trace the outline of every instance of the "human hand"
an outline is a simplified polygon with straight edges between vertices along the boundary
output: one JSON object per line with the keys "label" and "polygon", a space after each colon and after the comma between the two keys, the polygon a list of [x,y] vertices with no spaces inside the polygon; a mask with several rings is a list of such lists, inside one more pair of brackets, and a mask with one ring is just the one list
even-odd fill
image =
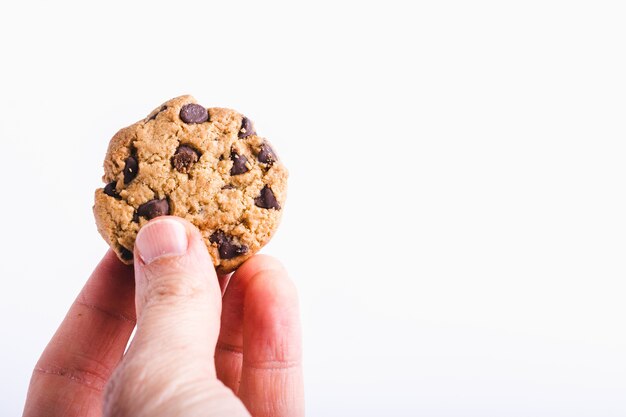
{"label": "human hand", "polygon": [[[33,372],[23,417],[107,417],[224,416],[287,417],[304,416],[300,326],[296,291],[282,266],[273,258],[257,255],[245,262],[228,281],[228,277],[217,277],[199,231],[189,223],[176,217],[159,217],[142,228],[136,239],[134,268],[123,265],[110,250],[98,265],[40,358]],[[136,323],[137,331],[128,351],[124,351]],[[220,283],[225,290],[222,297]]]}

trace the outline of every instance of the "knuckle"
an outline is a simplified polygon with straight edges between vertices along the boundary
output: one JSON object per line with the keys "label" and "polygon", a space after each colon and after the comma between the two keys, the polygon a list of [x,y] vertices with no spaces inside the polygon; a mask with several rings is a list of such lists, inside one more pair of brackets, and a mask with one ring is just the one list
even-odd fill
{"label": "knuckle", "polygon": [[46,376],[51,376],[65,378],[73,383],[79,384],[98,391],[102,391],[106,383],[108,375],[108,370],[101,366],[97,366],[81,364],[75,364],[71,366],[66,366],[62,367],[49,364],[44,365],[39,365],[35,367],[34,374],[38,374]]}
{"label": "knuckle", "polygon": [[157,304],[184,302],[190,299],[198,298],[204,294],[206,290],[206,286],[195,277],[185,274],[178,273],[158,277],[151,279],[145,289],[144,298],[145,304],[154,303],[159,303]]}

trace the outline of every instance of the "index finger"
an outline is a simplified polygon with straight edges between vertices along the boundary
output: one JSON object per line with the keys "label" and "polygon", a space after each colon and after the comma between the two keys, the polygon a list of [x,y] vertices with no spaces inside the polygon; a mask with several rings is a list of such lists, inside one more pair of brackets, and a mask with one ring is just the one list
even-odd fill
{"label": "index finger", "polygon": [[135,325],[134,288],[133,269],[121,263],[110,249],[98,265],[74,302],[62,323],[44,351],[35,368],[31,380],[23,416],[28,417],[50,416],[81,417],[100,417],[102,408],[102,395],[106,382],[121,359],[130,336]]}

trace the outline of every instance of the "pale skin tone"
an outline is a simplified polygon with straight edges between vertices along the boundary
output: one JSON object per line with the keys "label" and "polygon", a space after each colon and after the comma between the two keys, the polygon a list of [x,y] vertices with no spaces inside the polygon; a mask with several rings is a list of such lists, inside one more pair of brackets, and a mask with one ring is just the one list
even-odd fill
{"label": "pale skin tone", "polygon": [[[178,416],[193,417],[244,416],[265,417],[300,417],[304,415],[300,325],[296,290],[282,265],[271,257],[259,255],[250,258],[231,276],[217,276],[198,230],[188,222],[174,217],[158,217],[142,228],[136,240],[134,267],[124,266],[111,251],[106,254],[87,282],[39,360],[33,372],[23,417],[161,417]],[[136,324],[137,330],[130,347],[124,351]]]}

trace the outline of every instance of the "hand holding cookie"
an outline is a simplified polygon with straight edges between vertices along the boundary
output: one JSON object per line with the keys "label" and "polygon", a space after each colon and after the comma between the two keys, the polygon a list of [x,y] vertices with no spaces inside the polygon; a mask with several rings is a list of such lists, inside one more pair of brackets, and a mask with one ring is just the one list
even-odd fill
{"label": "hand holding cookie", "polygon": [[[256,134],[250,120],[231,110],[200,107],[191,97],[185,96],[166,102],[144,120],[122,130],[112,138],[105,162],[105,187],[97,190],[94,211],[99,231],[112,248],[94,271],[35,367],[24,411],[24,417],[223,416],[296,417],[304,415],[300,325],[296,291],[281,263],[267,256],[253,255],[269,240],[278,225],[285,200],[287,172],[268,142]],[[126,347],[136,324],[136,334],[126,351]],[[237,268],[233,275],[223,275]]]}

